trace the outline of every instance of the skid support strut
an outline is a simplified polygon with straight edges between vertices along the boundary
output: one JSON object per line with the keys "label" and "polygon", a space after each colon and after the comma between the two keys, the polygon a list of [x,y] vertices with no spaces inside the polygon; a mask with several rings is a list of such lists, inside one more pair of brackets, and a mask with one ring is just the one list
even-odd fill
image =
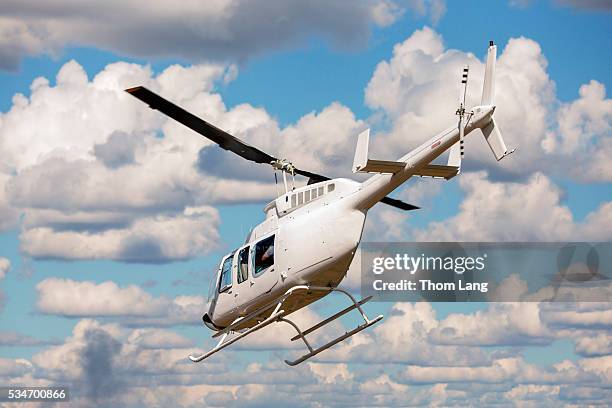
{"label": "skid support strut", "polygon": [[[248,335],[269,325],[274,322],[284,322],[292,326],[299,333],[290,340],[301,339],[309,350],[307,354],[293,361],[284,360],[289,365],[294,366],[312,357],[383,319],[383,315],[378,316],[371,321],[360,306],[371,300],[371,296],[358,302],[349,292],[337,288],[300,285],[291,288],[275,301],[254,311],[247,316],[238,318],[227,327],[213,335],[213,338],[221,336],[220,340],[214,348],[207,352],[198,356],[190,355],[189,359],[193,362],[199,362],[203,360]],[[310,292],[317,291],[331,292],[336,291],[342,293],[349,297],[353,304],[328,318],[303,331],[299,327],[296,323],[286,318],[282,306],[286,299],[294,293],[301,290]],[[306,336],[354,309],[358,310],[364,320],[364,324],[360,325],[318,348],[313,348],[306,338]],[[246,322],[273,308],[271,315],[255,325],[227,340],[230,333]]]}
{"label": "skid support strut", "polygon": [[[309,290],[314,291],[326,291],[330,292],[335,291],[342,293],[349,297],[353,304],[339,312],[307,329],[302,332],[295,323],[284,317],[277,320],[286,322],[292,325],[296,330],[298,334],[290,340],[294,341],[301,338],[310,352],[293,361],[285,360],[285,363],[291,366],[294,366],[314,356],[340,342],[369,327],[383,319],[383,315],[379,315],[370,321],[361,306],[372,298],[371,296],[357,302],[353,296],[348,292],[342,289],[326,287],[310,287]],[[305,336],[315,331],[345,314],[355,309],[358,310],[364,320],[364,324],[360,325],[355,328],[332,340],[320,347],[313,349]]]}

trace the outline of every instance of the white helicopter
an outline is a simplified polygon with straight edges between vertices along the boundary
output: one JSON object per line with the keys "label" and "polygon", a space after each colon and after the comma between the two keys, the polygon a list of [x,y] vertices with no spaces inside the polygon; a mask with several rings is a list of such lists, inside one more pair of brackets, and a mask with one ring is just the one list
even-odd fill
{"label": "white helicopter", "polygon": [[[450,179],[460,173],[464,136],[480,128],[497,161],[513,152],[508,150],[494,119],[494,73],[497,48],[491,40],[489,44],[481,104],[470,109],[465,108],[468,68],[463,69],[462,94],[457,112],[458,124],[440,133],[396,161],[373,160],[368,157],[369,129],[358,135],[353,171],[376,174],[362,183],[343,178],[333,179],[296,168],[290,161],[276,158],[246,143],[199,118],[141,86],[127,89],[129,93],[156,109],[215,142],[221,147],[253,162],[267,164],[282,172],[285,192],[264,207],[265,220],[251,230],[242,246],[223,257],[217,271],[211,278],[207,310],[203,316],[204,324],[216,332],[212,338],[222,337],[217,345],[202,355],[189,355],[191,361],[200,362],[233,343],[275,322],[285,322],[294,327],[298,334],[290,340],[302,339],[308,349],[308,353],[293,361],[284,361],[294,366],[380,321],[383,315],[370,320],[361,307],[372,297],[358,301],[349,293],[337,287],[346,275],[360,241],[368,209],[380,202],[405,210],[413,210],[419,207],[386,196],[411,177],[416,176]],[[287,316],[332,292],[344,293],[351,301],[351,305],[304,331]],[[319,348],[313,348],[305,336],[355,309],[359,311],[365,322]],[[296,188],[288,185],[287,174],[309,177],[307,186]],[[430,164],[449,148],[450,152],[447,165]]]}

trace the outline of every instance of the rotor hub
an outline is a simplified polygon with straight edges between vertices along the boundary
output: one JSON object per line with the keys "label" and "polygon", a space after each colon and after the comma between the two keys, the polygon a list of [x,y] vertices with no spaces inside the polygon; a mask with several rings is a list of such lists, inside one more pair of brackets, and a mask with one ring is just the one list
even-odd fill
{"label": "rotor hub", "polygon": [[277,159],[279,160],[275,160],[270,163],[273,167],[274,169],[289,173],[292,175],[295,175],[295,171],[296,169],[295,167],[292,163],[285,159]]}

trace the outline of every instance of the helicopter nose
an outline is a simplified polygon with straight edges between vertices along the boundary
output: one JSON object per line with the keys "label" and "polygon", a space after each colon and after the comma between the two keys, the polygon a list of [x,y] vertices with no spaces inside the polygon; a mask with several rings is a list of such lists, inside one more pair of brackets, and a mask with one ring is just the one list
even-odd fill
{"label": "helicopter nose", "polygon": [[210,329],[215,331],[220,329],[220,328],[216,326],[209,315],[209,314],[207,311],[202,317],[203,323]]}

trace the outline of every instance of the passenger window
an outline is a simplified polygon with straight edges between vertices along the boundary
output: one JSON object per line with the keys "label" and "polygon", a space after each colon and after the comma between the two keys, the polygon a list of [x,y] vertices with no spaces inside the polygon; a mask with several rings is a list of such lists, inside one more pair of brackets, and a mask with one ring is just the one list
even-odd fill
{"label": "passenger window", "polygon": [[325,187],[321,186],[319,187],[318,188],[318,195],[321,196],[324,194],[324,188]]}
{"label": "passenger window", "polygon": [[233,256],[228,256],[223,263],[221,272],[221,276],[219,288],[220,293],[226,290],[232,286],[232,278],[231,273]]}
{"label": "passenger window", "polygon": [[334,191],[335,187],[335,185],[336,184],[332,183],[328,185],[328,192],[330,192]]}
{"label": "passenger window", "polygon": [[310,194],[310,190],[306,190],[308,191],[305,191],[305,201],[306,203],[310,201],[311,199]]}
{"label": "passenger window", "polygon": [[299,192],[301,193],[298,193],[298,205],[302,205],[304,202],[303,196],[303,192]]}
{"label": "passenger window", "polygon": [[318,198],[317,197],[317,189],[315,188],[316,189],[312,189],[311,192],[312,199]]}
{"label": "passenger window", "polygon": [[241,283],[248,279],[248,272],[249,250],[249,246],[241,250],[238,255],[237,263],[238,267],[237,278],[238,283]]}
{"label": "passenger window", "polygon": [[253,257],[253,275],[256,276],[264,272],[267,268],[271,267],[274,263],[274,234],[272,236],[264,239],[258,242],[252,250],[251,253]]}
{"label": "passenger window", "polygon": [[296,194],[293,194],[291,197],[291,207],[295,207],[297,205],[296,200]]}

